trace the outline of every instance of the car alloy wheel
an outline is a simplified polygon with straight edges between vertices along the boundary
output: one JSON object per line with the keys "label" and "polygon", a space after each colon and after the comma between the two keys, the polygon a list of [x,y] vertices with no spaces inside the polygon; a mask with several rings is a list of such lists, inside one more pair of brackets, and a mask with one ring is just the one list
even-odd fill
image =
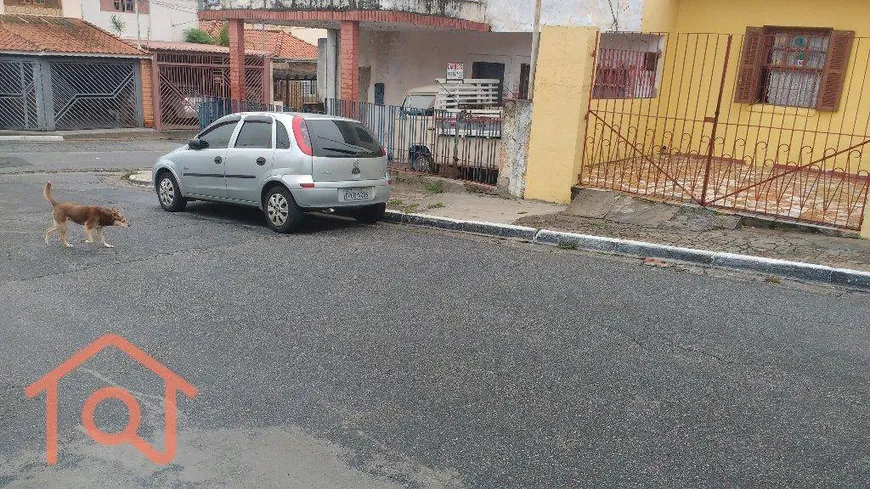
{"label": "car alloy wheel", "polygon": [[281,193],[275,193],[270,196],[267,205],[267,214],[270,221],[274,226],[279,227],[283,226],[287,221],[289,214],[289,207],[287,199]]}
{"label": "car alloy wheel", "polygon": [[170,178],[164,177],[160,182],[159,186],[158,195],[160,201],[163,206],[168,208],[172,207],[175,197],[175,189],[173,183]]}

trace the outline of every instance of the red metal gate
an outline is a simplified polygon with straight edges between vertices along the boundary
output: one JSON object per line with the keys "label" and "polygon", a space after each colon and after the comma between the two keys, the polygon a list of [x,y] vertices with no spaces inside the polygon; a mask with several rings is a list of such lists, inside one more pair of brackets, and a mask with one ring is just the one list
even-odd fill
{"label": "red metal gate", "polygon": [[865,147],[870,141],[870,86],[865,81],[870,62],[870,41],[836,31],[750,29],[746,37],[716,34],[602,34],[600,39],[579,184],[589,186],[854,229],[860,229],[870,181],[870,158],[862,158]]}
{"label": "red metal gate", "polygon": [[[199,129],[198,107],[204,100],[213,98],[230,99],[229,66],[229,54],[218,53],[178,52],[151,49],[154,53],[155,103],[155,119],[160,130],[173,129]],[[264,102],[264,85],[268,86],[268,61],[260,56],[246,56],[245,65],[245,79],[247,100],[253,102]]]}

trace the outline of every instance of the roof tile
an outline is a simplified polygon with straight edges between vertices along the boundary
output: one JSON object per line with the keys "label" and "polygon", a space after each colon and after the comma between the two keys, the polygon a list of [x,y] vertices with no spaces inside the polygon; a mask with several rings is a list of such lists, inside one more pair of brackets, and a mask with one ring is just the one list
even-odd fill
{"label": "roof tile", "polygon": [[96,54],[126,56],[147,56],[146,52],[137,48],[101,29],[80,19],[23,15],[0,15],[0,52],[44,52],[64,54]]}
{"label": "roof tile", "polygon": [[[275,29],[258,29],[248,23],[245,34],[245,49],[251,51],[258,51],[269,52],[274,59],[312,60],[317,59],[318,55],[317,47],[284,31]],[[199,27],[213,37],[218,37],[225,23],[220,21],[201,21]]]}

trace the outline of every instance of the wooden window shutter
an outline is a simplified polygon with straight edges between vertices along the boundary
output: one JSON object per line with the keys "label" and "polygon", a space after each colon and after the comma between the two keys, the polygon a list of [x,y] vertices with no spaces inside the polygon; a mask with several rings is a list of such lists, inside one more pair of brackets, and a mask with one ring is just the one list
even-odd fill
{"label": "wooden window shutter", "polygon": [[764,52],[764,29],[759,27],[747,27],[744,39],[743,47],[738,67],[737,79],[734,102],[751,104],[758,102],[761,77],[761,58]]}
{"label": "wooden window shutter", "polygon": [[854,31],[840,31],[834,30],[831,35],[826,64],[821,81],[817,106],[819,111],[834,111],[838,110],[843,90],[854,35]]}

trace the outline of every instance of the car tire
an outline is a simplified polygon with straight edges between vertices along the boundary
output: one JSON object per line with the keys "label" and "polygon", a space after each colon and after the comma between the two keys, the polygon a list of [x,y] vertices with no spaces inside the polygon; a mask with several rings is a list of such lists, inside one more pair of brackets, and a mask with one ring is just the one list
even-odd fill
{"label": "car tire", "polygon": [[356,209],[350,214],[359,222],[365,224],[374,224],[383,218],[386,210],[386,203],[381,203]]}
{"label": "car tire", "polygon": [[304,220],[304,214],[296,204],[291,193],[284,186],[276,185],[269,189],[265,197],[263,205],[263,210],[267,225],[274,231],[280,233],[291,233],[299,228]]}
{"label": "car tire", "polygon": [[155,187],[158,195],[158,200],[162,208],[168,212],[178,212],[183,211],[186,207],[187,201],[182,195],[178,184],[171,172],[164,171],[158,175]]}
{"label": "car tire", "polygon": [[425,173],[436,174],[438,170],[431,155],[424,154],[420,153],[415,156],[412,162],[412,171],[416,171]]}

